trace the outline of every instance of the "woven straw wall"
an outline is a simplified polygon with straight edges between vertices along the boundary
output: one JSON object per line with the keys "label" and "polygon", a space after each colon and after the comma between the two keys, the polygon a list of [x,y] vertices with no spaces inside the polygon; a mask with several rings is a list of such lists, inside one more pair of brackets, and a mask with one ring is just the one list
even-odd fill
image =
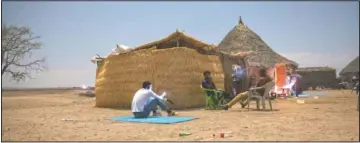
{"label": "woven straw wall", "polygon": [[96,97],[96,106],[99,107],[122,108],[130,108],[133,95],[137,90],[141,88],[143,81],[148,80],[153,83],[154,92],[160,93],[164,91],[168,93],[168,98],[174,101],[176,105],[171,105],[169,106],[175,109],[180,109],[196,107],[203,107],[205,103],[204,94],[200,87],[201,82],[203,79],[203,72],[207,70],[211,71],[214,81],[218,88],[223,88],[223,74],[220,61],[217,55],[203,55],[190,48],[178,47],[179,48],[156,49],[146,49],[127,53],[109,57],[105,60],[103,65],[98,67],[98,72],[96,82],[96,87],[95,91]]}
{"label": "woven straw wall", "polygon": [[298,71],[296,72],[302,76],[302,82],[301,84],[303,89],[305,90],[311,87],[313,89],[314,89],[318,86],[326,88],[337,88],[338,86],[338,82],[336,78],[336,71],[334,70],[331,70],[327,71]]}

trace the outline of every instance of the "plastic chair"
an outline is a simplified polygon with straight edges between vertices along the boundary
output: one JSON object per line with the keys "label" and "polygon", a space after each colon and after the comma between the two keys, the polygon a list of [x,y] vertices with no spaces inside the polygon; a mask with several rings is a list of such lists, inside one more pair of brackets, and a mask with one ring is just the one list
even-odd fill
{"label": "plastic chair", "polygon": [[[218,93],[222,93],[215,89],[207,89],[202,87],[202,85],[200,85],[200,87],[205,93],[205,109],[212,110],[217,109],[221,109],[221,105],[225,104],[224,95]],[[208,92],[212,92],[213,93],[212,95],[208,95]]]}
{"label": "plastic chair", "polygon": [[[251,99],[257,99],[259,100],[256,100],[257,108],[258,110],[259,108],[259,101],[261,101],[262,105],[262,107],[265,111],[265,100],[268,100],[270,108],[270,110],[272,110],[272,106],[271,99],[269,93],[271,89],[275,86],[275,82],[272,81],[260,87],[257,87],[249,89],[248,100],[247,98],[248,102],[248,111],[249,109]],[[265,89],[264,95],[261,95],[258,93],[254,91],[259,89]]]}

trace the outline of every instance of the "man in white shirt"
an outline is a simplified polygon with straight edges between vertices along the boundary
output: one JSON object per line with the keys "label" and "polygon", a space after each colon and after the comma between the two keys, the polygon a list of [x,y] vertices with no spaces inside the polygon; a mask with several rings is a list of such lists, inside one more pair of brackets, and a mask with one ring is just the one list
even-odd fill
{"label": "man in white shirt", "polygon": [[156,107],[159,106],[160,106],[161,109],[166,111],[167,112],[169,116],[173,116],[176,114],[170,108],[165,105],[164,101],[166,100],[165,95],[166,97],[166,93],[165,92],[160,96],[153,92],[152,89],[152,85],[149,81],[145,81],[144,83],[143,81],[143,88],[139,89],[135,94],[132,101],[132,111],[136,119],[137,118],[147,118],[152,110],[153,114],[156,114]]}

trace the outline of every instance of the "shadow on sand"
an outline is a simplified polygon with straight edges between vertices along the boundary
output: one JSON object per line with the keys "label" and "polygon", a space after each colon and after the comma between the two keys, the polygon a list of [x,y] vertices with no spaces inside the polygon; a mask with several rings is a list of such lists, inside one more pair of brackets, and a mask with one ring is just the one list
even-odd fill
{"label": "shadow on sand", "polygon": [[240,109],[229,109],[229,111],[244,112],[276,112],[281,110],[279,109],[271,109],[273,110],[267,109],[257,109],[251,108],[248,110],[247,108],[244,108]]}

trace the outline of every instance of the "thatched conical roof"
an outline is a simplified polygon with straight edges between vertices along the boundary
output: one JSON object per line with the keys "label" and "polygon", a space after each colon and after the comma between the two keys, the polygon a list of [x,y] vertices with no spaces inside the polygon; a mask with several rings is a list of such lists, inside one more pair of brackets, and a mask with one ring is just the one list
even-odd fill
{"label": "thatched conical roof", "polygon": [[359,72],[359,56],[357,57],[348,64],[339,74],[342,75],[349,73],[355,73]]}
{"label": "thatched conical roof", "polygon": [[248,55],[246,59],[247,63],[253,66],[263,66],[268,67],[273,65],[277,63],[283,63],[295,66],[297,67],[297,63],[293,61],[289,60],[275,52],[254,32],[245,25],[244,24],[240,17],[238,24],[228,33],[218,46],[218,50],[222,53],[232,54],[242,52],[250,52],[253,54]]}

